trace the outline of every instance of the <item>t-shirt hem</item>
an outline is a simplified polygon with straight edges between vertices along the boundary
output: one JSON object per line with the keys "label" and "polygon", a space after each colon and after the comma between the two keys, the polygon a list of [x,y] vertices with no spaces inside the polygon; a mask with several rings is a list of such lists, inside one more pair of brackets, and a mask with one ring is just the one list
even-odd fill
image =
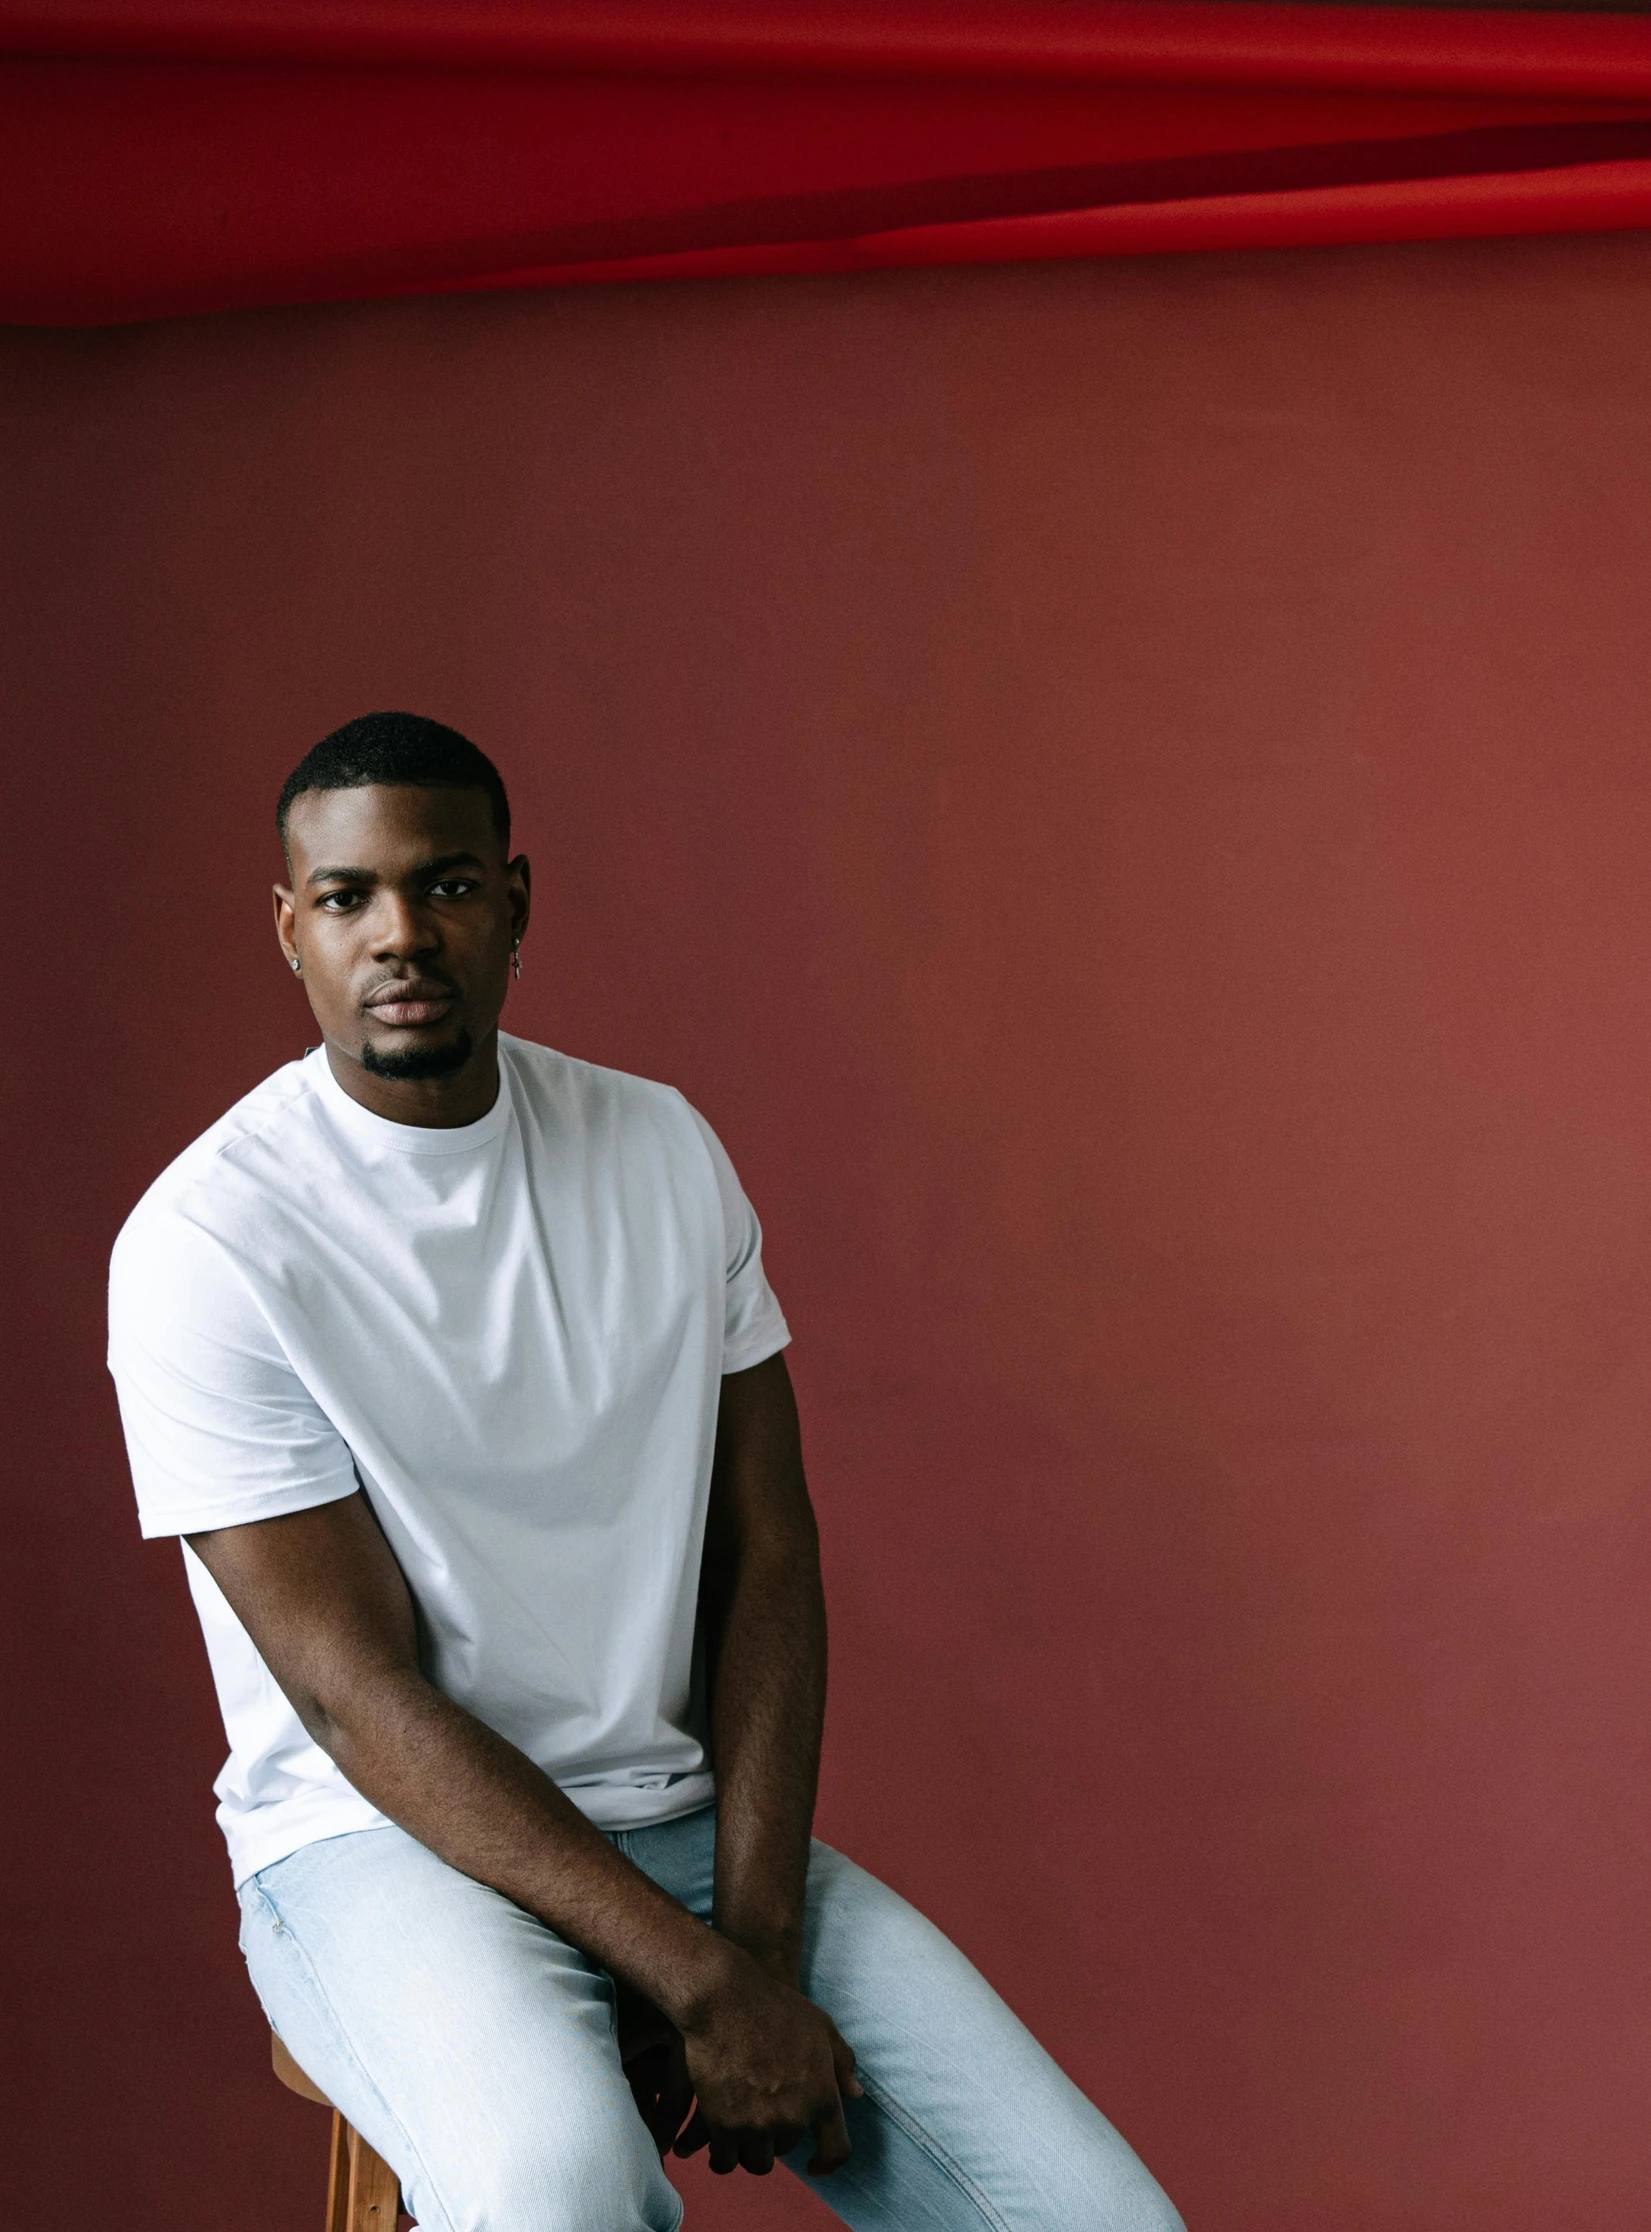
{"label": "t-shirt hem", "polygon": [[353,1474],[348,1480],[294,1485],[277,1490],[266,1490],[227,1504],[221,1501],[160,1513],[139,1509],[140,1533],[144,1539],[160,1539],[227,1528],[287,1515],[344,1500],[357,1492],[358,1483]]}
{"label": "t-shirt hem", "polygon": [[696,1812],[715,1801],[715,1779],[709,1768],[678,1776],[662,1788],[620,1782],[559,1785],[563,1793],[597,1827],[608,1833],[653,1826]]}
{"label": "t-shirt hem", "polygon": [[[276,1818],[258,1827],[254,1817],[241,1817],[233,1830],[225,1828],[234,1886],[237,1890],[258,1874],[310,1846],[342,1836],[394,1826],[393,1821],[354,1792],[343,1795],[329,1793],[319,1810],[314,1800],[291,1800],[268,1809]],[[715,1778],[708,1770],[683,1775],[663,1791],[622,1784],[590,1784],[564,1789],[564,1794],[605,1834],[657,1826],[705,1809],[715,1803]]]}
{"label": "t-shirt hem", "polygon": [[254,1876],[312,1844],[344,1835],[394,1826],[386,1816],[358,1794],[328,1794],[321,1810],[313,1800],[291,1802],[267,1809],[275,1818],[259,1824],[254,1817],[243,1817],[232,1830],[225,1828],[234,1885],[237,1890]]}

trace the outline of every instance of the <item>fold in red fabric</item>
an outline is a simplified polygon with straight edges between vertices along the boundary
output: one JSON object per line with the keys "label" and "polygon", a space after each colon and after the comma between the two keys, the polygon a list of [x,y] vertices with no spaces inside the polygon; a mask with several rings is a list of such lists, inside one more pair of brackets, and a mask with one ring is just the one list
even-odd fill
{"label": "fold in red fabric", "polygon": [[0,318],[79,325],[268,304],[449,290],[1641,226],[1651,223],[1651,21],[1635,16],[1169,0],[898,0],[724,0],[461,0],[0,0]]}

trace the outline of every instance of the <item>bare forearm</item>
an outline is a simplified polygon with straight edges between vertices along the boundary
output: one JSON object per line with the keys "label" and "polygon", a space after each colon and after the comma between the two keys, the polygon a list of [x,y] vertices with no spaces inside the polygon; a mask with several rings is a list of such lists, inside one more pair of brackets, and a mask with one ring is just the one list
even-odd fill
{"label": "bare forearm", "polygon": [[685,2030],[695,2027],[707,2002],[726,1986],[740,1956],[618,1852],[539,1768],[515,1747],[411,1670],[393,1669],[327,1709],[310,1708],[313,1731],[352,1785],[400,1826],[456,1869],[498,1890],[631,1984]]}
{"label": "bare forearm", "polygon": [[731,1579],[720,1624],[712,1690],[712,1739],[718,1787],[715,1918],[718,1929],[789,1983],[796,1980],[826,1690],[826,1619],[812,1524],[781,1549],[744,1556]]}

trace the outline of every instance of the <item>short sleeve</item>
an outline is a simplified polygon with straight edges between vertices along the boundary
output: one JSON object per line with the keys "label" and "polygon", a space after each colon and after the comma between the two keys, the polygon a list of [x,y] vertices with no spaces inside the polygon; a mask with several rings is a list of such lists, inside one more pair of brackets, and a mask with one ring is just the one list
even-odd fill
{"label": "short sleeve", "polygon": [[228,1251],[174,1210],[157,1211],[144,1204],[121,1234],[111,1263],[108,1362],[116,1387],[144,1536],[183,1535],[275,1517],[345,1498],[358,1487],[350,1450],[298,1377]]}
{"label": "short sleeve", "polygon": [[720,1140],[697,1110],[691,1112],[708,1151],[715,1173],[721,1202],[726,1246],[723,1375],[748,1369],[783,1349],[790,1341],[789,1329],[764,1273],[761,1254],[761,1228]]}

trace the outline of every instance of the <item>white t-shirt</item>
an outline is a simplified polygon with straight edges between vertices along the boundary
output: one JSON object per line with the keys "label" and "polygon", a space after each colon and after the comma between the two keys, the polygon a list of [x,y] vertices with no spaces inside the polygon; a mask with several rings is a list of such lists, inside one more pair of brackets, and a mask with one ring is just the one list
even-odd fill
{"label": "white t-shirt", "polygon": [[[402,1126],[371,1113],[342,1091],[320,1051],[275,1073],[183,1153],[140,1201],[116,1242],[110,1276],[110,1352],[145,1536],[192,1533],[287,1514],[366,1491],[419,1608],[424,1669],[440,1688],[525,1751],[604,1829],[669,1819],[713,1795],[693,1647],[697,1591],[720,1378],[775,1354],[790,1337],[762,1271],[758,1223],[712,1131],[674,1090],[500,1035],[501,1092],[487,1117],[458,1130]],[[384,1821],[311,1740],[203,1565],[184,1547],[231,1749],[215,1789],[237,1882],[309,1842]]]}

